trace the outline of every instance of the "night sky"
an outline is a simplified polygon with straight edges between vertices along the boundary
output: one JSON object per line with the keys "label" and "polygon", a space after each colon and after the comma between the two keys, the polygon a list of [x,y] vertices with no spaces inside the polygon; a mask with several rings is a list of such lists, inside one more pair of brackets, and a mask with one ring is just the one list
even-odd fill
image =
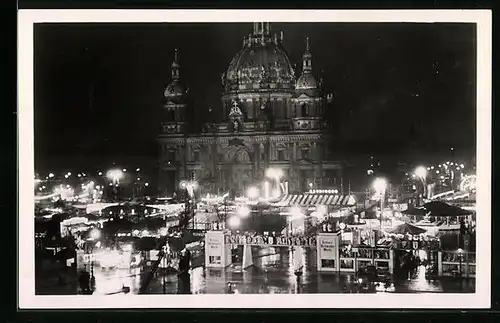
{"label": "night sky", "polygon": [[[219,77],[226,69],[231,59],[242,46],[243,37],[252,31],[252,24],[220,24],[40,24],[35,27],[35,160],[37,169],[57,165],[68,167],[70,163],[101,163],[118,160],[123,163],[136,157],[156,160],[157,149],[155,139],[158,134],[164,89],[170,80],[170,67],[175,47],[180,49],[181,79],[190,89],[195,117],[199,123],[209,108],[219,109],[222,90]],[[459,151],[473,151],[475,143],[476,93],[475,25],[462,24],[362,24],[316,23],[304,24],[276,23],[271,25],[272,32],[284,31],[284,45],[292,62],[300,65],[307,35],[310,39],[314,73],[323,76],[326,91],[334,94],[332,121],[338,146],[352,154],[385,151],[403,152],[411,146],[420,149],[421,153],[447,151],[452,147]]]}

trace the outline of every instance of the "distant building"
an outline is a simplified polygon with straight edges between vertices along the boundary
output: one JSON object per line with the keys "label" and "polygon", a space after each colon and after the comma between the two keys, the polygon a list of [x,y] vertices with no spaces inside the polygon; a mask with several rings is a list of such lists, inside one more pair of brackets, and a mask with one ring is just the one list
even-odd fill
{"label": "distant building", "polygon": [[253,33],[243,39],[243,47],[233,58],[221,79],[224,90],[222,97],[222,120],[208,119],[204,124],[202,134],[189,134],[187,123],[188,93],[181,81],[179,55],[176,51],[171,73],[172,80],[165,90],[164,118],[161,122],[161,133],[157,139],[161,149],[159,187],[164,194],[170,195],[177,190],[182,180],[196,180],[203,194],[230,191],[237,195],[242,195],[248,186],[262,183],[267,168],[279,168],[283,173],[283,181],[288,181],[289,192],[303,192],[312,187],[327,187],[333,185],[333,178],[341,178],[342,164],[332,156],[328,126],[324,118],[327,101],[333,98],[323,93],[322,82],[315,77],[313,71],[313,58],[307,38],[302,60],[302,74],[297,78],[288,56],[282,44],[282,36],[272,35],[269,22],[258,22],[253,24]]}

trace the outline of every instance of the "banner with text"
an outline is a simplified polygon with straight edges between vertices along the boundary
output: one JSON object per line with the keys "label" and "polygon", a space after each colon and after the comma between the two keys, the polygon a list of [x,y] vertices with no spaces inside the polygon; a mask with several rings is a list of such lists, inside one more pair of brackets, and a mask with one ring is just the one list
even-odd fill
{"label": "banner with text", "polygon": [[237,235],[225,235],[225,243],[231,245],[243,245],[266,246],[291,246],[312,247],[316,247],[316,242],[317,240],[316,236],[312,237],[307,236],[299,237],[295,237],[279,236],[277,237],[273,236],[255,235],[257,236]]}

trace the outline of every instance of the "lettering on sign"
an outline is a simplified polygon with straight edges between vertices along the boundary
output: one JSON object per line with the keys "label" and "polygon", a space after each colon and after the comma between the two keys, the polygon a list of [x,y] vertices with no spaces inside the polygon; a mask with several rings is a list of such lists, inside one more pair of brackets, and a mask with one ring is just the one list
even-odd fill
{"label": "lettering on sign", "polygon": [[221,244],[221,241],[218,239],[209,238],[208,240],[208,244],[210,245],[214,245],[217,246]]}
{"label": "lettering on sign", "polygon": [[323,247],[334,247],[335,245],[335,241],[333,240],[327,239],[329,240],[323,239],[320,240],[320,245]]}
{"label": "lettering on sign", "polygon": [[257,236],[234,235],[225,235],[225,243],[232,245],[244,245],[267,246],[293,246],[316,247],[316,237],[291,237],[281,236],[275,237],[256,235]]}

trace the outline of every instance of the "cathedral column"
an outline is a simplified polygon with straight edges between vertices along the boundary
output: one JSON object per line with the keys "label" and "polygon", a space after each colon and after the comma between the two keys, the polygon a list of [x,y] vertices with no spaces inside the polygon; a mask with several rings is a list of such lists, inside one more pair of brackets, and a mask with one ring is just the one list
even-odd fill
{"label": "cathedral column", "polygon": [[218,173],[219,181],[219,185],[218,189],[220,188],[224,189],[225,188],[224,185],[224,180],[222,168],[221,166],[218,166]]}
{"label": "cathedral column", "polygon": [[[259,154],[258,152],[259,144],[254,142],[253,145],[253,155],[254,161],[253,159],[252,173],[252,177],[255,181],[256,179],[256,172],[259,168]],[[259,178],[258,180],[260,180]]]}
{"label": "cathedral column", "polygon": [[[317,145],[315,140],[313,143],[312,151],[313,150],[312,156],[313,158],[312,160],[316,161],[320,159],[317,158],[319,157],[317,153]],[[316,187],[317,185],[318,172],[317,171],[317,165],[314,165],[313,172],[313,187]]]}
{"label": "cathedral column", "polygon": [[264,152],[264,170],[267,170],[269,166],[270,142],[268,137],[264,145],[265,154]]}
{"label": "cathedral column", "polygon": [[217,155],[217,147],[215,143],[211,143],[209,147],[210,147],[210,152],[209,150],[211,162],[212,178],[214,181],[214,182],[216,181],[216,177]]}
{"label": "cathedral column", "polygon": [[320,178],[320,184],[322,188],[324,184],[324,177],[325,177],[323,168],[324,154],[324,143],[322,142],[321,141],[319,146],[320,148],[318,152],[319,167],[318,166],[321,180]]}

